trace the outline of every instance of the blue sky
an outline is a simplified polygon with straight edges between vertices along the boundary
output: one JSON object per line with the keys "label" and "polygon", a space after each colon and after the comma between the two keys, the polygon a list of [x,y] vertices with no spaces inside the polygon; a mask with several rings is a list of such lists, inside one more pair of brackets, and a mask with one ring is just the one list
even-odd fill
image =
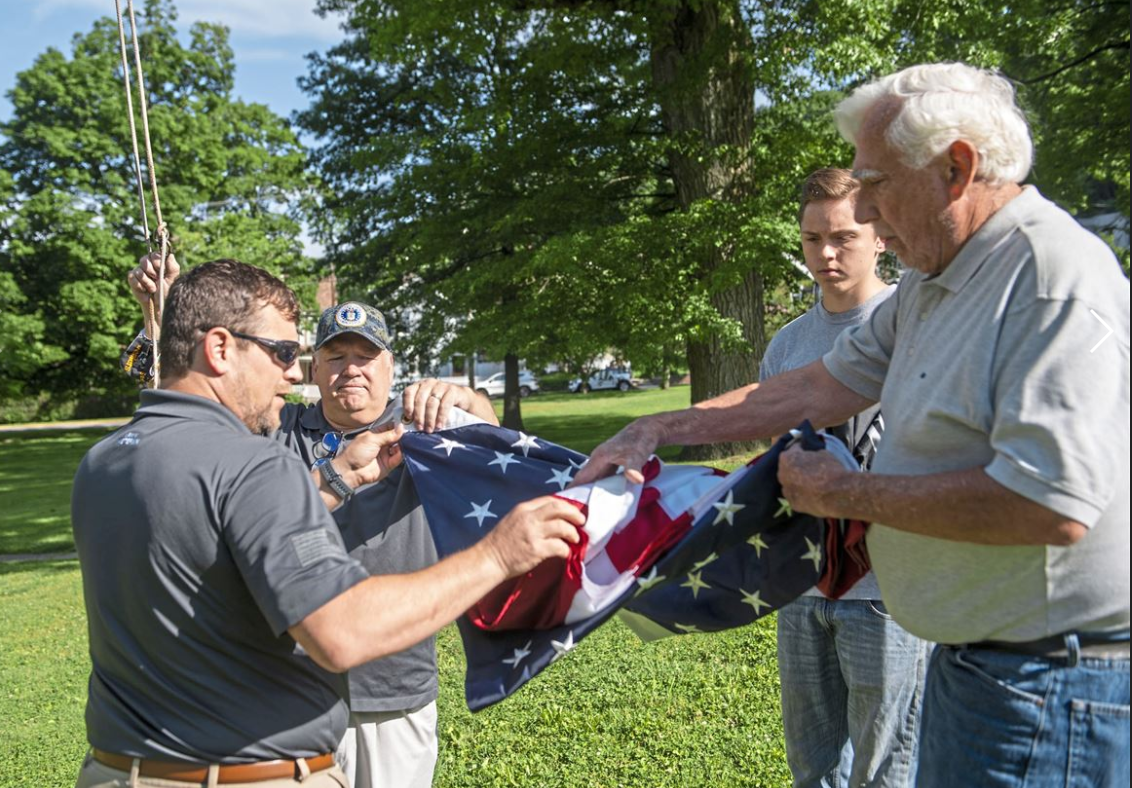
{"label": "blue sky", "polygon": [[[194,21],[222,22],[230,28],[236,66],[236,94],[246,101],[263,103],[284,117],[308,103],[296,84],[297,78],[306,73],[305,54],[314,50],[324,50],[343,38],[335,19],[321,19],[313,13],[316,0],[176,0],[178,30],[185,34]],[[17,73],[30,67],[37,56],[51,46],[69,55],[73,34],[89,31],[94,20],[101,16],[114,17],[114,0],[0,0],[0,108],[0,120],[10,119],[12,108],[6,94],[14,86]],[[143,0],[134,0],[140,9]],[[121,0],[124,13],[127,0]]]}

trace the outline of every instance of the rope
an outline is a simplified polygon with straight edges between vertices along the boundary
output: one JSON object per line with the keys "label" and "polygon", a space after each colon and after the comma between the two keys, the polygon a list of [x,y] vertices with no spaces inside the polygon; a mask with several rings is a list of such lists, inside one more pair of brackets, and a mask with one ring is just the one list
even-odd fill
{"label": "rope", "polygon": [[[159,352],[160,326],[160,317],[163,313],[165,296],[164,283],[166,258],[169,252],[169,240],[168,229],[162,217],[148,121],[148,112],[145,87],[133,0],[127,0],[127,11],[130,19],[131,33],[148,176],[157,224],[156,233],[159,244],[160,257],[158,271],[157,302],[156,309],[151,298],[146,316],[146,333],[154,341],[154,360],[153,387],[158,388],[160,380],[160,356]],[[134,110],[130,85],[124,26],[120,0],[114,0],[118,22],[124,86],[126,97],[139,201],[147,251],[152,253],[152,246],[142,180],[137,131],[134,118]]]}

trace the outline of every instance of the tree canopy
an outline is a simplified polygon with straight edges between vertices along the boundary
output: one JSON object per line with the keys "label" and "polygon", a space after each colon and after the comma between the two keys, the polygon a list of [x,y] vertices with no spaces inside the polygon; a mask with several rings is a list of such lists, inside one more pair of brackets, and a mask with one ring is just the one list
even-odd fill
{"label": "tree canopy", "polygon": [[[12,119],[0,125],[0,299],[3,310],[3,350],[0,354],[0,375],[6,382],[0,396],[10,398],[49,393],[57,398],[130,389],[117,368],[117,355],[140,325],[140,316],[125,284],[125,272],[145,250],[135,187],[116,20],[103,17],[87,32],[74,35],[70,56],[50,48],[19,76],[8,94],[13,104]],[[302,150],[287,122],[260,105],[242,102],[233,95],[234,62],[225,27],[194,24],[184,45],[177,35],[173,3],[149,0],[139,21],[141,51],[150,108],[149,117],[163,212],[183,264],[224,256],[241,258],[281,273],[302,271],[311,264],[303,259],[299,223],[286,212],[286,203],[311,187]]]}
{"label": "tree canopy", "polygon": [[[776,321],[795,307],[779,300],[796,277],[795,190],[809,170],[851,164],[852,151],[833,130],[829,111],[845,92],[867,80],[918,61],[959,60],[1000,69],[1014,80],[1035,132],[1037,158],[1031,181],[1072,211],[1129,213],[1129,2],[998,0],[973,5],[960,0],[648,0],[321,0],[321,9],[344,14],[346,35],[326,52],[312,54],[304,85],[312,104],[296,120],[317,139],[308,163],[287,122],[232,95],[233,57],[224,27],[199,23],[179,39],[170,0],[147,0],[142,41],[162,202],[184,262],[231,255],[289,274],[293,283],[308,274],[290,204],[318,189],[305,215],[346,295],[377,301],[400,324],[399,351],[409,362],[478,351],[508,363],[507,422],[518,425],[517,363],[564,362],[578,370],[610,348],[642,371],[689,367],[696,401],[753,380],[767,336],[768,308]],[[13,119],[0,127],[0,398],[47,391],[63,396],[122,387],[112,360],[138,324],[122,275],[141,250],[114,21],[106,18],[73,39],[70,56],[50,49],[16,79]]]}

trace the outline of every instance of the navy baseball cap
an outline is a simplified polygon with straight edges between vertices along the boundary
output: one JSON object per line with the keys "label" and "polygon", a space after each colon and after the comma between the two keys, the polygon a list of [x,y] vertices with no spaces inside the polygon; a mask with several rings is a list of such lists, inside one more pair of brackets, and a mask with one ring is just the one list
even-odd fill
{"label": "navy baseball cap", "polygon": [[382,349],[392,352],[391,339],[384,317],[380,311],[373,307],[357,302],[345,302],[324,310],[319,321],[314,348],[316,351],[331,339],[345,333],[358,334]]}

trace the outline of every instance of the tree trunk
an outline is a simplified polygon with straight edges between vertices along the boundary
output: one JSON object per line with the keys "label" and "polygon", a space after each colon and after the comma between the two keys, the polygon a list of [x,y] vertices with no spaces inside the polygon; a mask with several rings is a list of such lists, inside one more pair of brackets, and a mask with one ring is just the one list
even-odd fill
{"label": "tree trunk", "polygon": [[474,352],[472,352],[465,355],[466,363],[466,369],[468,377],[468,387],[474,390],[476,387],[476,375],[475,371],[476,361],[476,356]]}
{"label": "tree trunk", "polygon": [[[753,175],[746,159],[754,127],[754,79],[745,55],[752,50],[751,34],[740,13],[738,0],[680,0],[652,18],[651,66],[666,129],[673,142],[669,156],[678,205],[683,211],[702,198],[739,203],[754,192]],[[765,346],[763,286],[761,274],[752,269],[735,285],[711,294],[711,302],[722,316],[738,320],[750,349],[728,351],[716,336],[687,344],[687,357],[692,383],[692,401],[696,403],[757,380],[758,366]],[[730,443],[686,448],[682,458],[701,460],[754,452],[754,444]],[[711,282],[714,273],[728,264],[733,247],[713,244],[701,251],[700,281]]]}
{"label": "tree trunk", "polygon": [[504,402],[502,426],[515,430],[523,430],[523,425],[521,410],[521,399],[519,391],[519,360],[516,354],[509,353],[504,356],[504,371],[505,379]]}

